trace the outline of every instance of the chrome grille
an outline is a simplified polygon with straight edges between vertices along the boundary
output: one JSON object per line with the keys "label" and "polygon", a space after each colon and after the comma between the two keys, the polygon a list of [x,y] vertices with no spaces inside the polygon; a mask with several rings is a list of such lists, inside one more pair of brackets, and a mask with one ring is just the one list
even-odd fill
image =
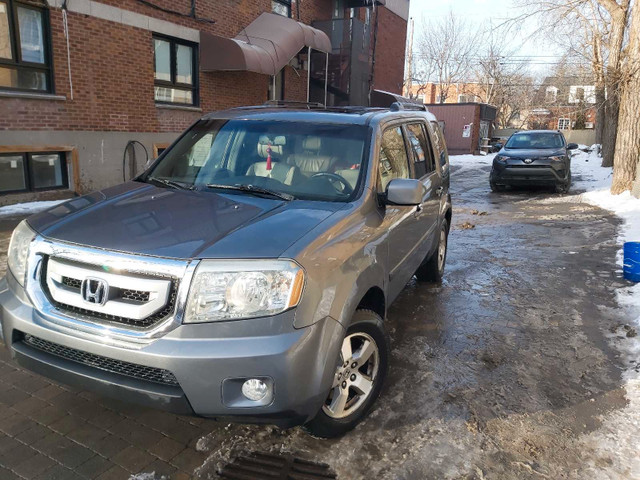
{"label": "chrome grille", "polygon": [[140,380],[172,386],[180,386],[174,374],[167,370],[163,369],[135,364],[93,354],[64,346],[27,334],[23,334],[22,342],[36,349],[61,358],[95,368],[104,371]]}
{"label": "chrome grille", "polygon": [[[170,282],[170,288],[167,296],[167,300],[162,309],[143,318],[132,318],[121,315],[112,314],[107,311],[97,311],[91,308],[85,308],[56,300],[52,294],[47,283],[48,275],[47,271],[49,258],[45,258],[42,269],[41,286],[48,299],[57,310],[64,312],[70,312],[96,320],[101,320],[105,322],[120,324],[140,329],[147,329],[159,323],[174,313],[179,283],[176,279],[163,279]],[[151,292],[147,291],[116,287],[111,289],[112,295],[114,299],[127,301],[132,305],[143,305],[151,299]],[[82,280],[64,275],[61,279],[61,284],[75,292],[78,298],[81,294]]]}

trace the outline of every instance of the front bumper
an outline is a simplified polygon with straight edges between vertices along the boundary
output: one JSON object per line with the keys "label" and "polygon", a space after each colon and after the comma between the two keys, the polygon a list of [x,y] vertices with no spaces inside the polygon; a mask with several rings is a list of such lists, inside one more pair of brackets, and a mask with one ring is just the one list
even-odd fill
{"label": "front bumper", "polygon": [[520,161],[513,163],[506,163],[494,162],[490,176],[492,182],[499,185],[554,185],[563,184],[568,182],[568,170],[563,162],[546,163],[544,164],[536,163],[527,165]]}
{"label": "front bumper", "polygon": [[[328,316],[307,328],[293,328],[294,310],[267,318],[205,324],[182,325],[144,346],[134,345],[130,348],[106,344],[98,336],[90,338],[84,333],[65,332],[52,328],[46,317],[34,308],[9,271],[6,278],[0,282],[0,321],[3,338],[15,361],[23,367],[60,382],[79,386],[104,395],[178,413],[227,419],[247,423],[272,423],[284,428],[303,423],[313,417],[320,408],[331,385],[345,328]],[[171,372],[177,381],[177,385],[167,385],[100,369],[95,357]],[[268,377],[274,384],[273,400],[268,405],[254,406],[225,389],[234,389],[243,378]],[[81,363],[35,348],[24,340],[26,334],[64,348],[89,354],[92,361]]]}

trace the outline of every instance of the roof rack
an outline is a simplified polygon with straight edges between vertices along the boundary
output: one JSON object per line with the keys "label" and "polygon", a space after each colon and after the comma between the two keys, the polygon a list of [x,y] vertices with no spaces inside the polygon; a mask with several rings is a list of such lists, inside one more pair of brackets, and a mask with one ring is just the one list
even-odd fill
{"label": "roof rack", "polygon": [[418,111],[429,111],[425,105],[416,103],[402,102],[397,101],[393,102],[389,108],[390,112],[391,111],[413,110]]}
{"label": "roof rack", "polygon": [[267,106],[289,107],[294,108],[306,108],[310,109],[315,108],[325,108],[325,105],[319,102],[308,102],[296,101],[274,100],[269,100],[262,105]]}

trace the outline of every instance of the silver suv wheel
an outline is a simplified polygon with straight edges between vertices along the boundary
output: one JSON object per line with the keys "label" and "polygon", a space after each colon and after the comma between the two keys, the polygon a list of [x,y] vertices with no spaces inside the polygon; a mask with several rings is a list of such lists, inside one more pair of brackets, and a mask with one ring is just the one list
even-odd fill
{"label": "silver suv wheel", "polygon": [[380,361],[380,354],[377,344],[371,336],[363,332],[359,332],[347,336],[343,342],[341,350],[341,363],[337,368],[331,390],[323,408],[324,413],[332,418],[339,419],[344,418],[357,411],[360,406],[368,399],[372,391],[377,377]]}

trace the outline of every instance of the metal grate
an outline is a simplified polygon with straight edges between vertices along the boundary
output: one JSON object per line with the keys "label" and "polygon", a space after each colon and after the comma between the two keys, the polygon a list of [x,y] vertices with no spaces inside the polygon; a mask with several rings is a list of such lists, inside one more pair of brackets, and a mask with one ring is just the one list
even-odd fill
{"label": "metal grate", "polygon": [[237,457],[232,463],[225,466],[220,473],[221,478],[229,480],[308,480],[337,479],[336,474],[332,472],[329,466],[325,464],[312,462],[284,454],[275,454],[256,452],[250,455]]}
{"label": "metal grate", "polygon": [[[133,319],[89,310],[58,302],[53,299],[49,291],[46,283],[47,273],[46,268],[48,263],[44,261],[41,276],[41,287],[47,296],[48,300],[59,310],[75,313],[109,322],[116,323],[138,328],[148,328],[159,323],[174,312],[176,301],[179,282],[175,280],[172,281],[168,301],[165,307],[161,310],[152,315],[143,319]],[[147,302],[148,300],[149,292],[144,292],[132,290],[123,290],[123,292],[132,292],[132,294],[147,294]],[[77,280],[66,277],[67,281]]]}
{"label": "metal grate", "polygon": [[58,357],[105,371],[137,379],[160,384],[172,386],[180,386],[173,373],[166,370],[153,367],[139,365],[109,358],[63,346],[28,334],[24,334],[22,341],[26,344],[34,348]]}
{"label": "metal grate", "polygon": [[129,290],[121,290],[120,297],[125,300],[130,300],[138,302],[145,303],[149,301],[150,296],[150,292],[144,291],[133,290],[127,289]]}
{"label": "metal grate", "polygon": [[70,288],[77,289],[79,290],[81,288],[82,282],[81,280],[68,277],[62,277],[62,283],[66,286]]}

